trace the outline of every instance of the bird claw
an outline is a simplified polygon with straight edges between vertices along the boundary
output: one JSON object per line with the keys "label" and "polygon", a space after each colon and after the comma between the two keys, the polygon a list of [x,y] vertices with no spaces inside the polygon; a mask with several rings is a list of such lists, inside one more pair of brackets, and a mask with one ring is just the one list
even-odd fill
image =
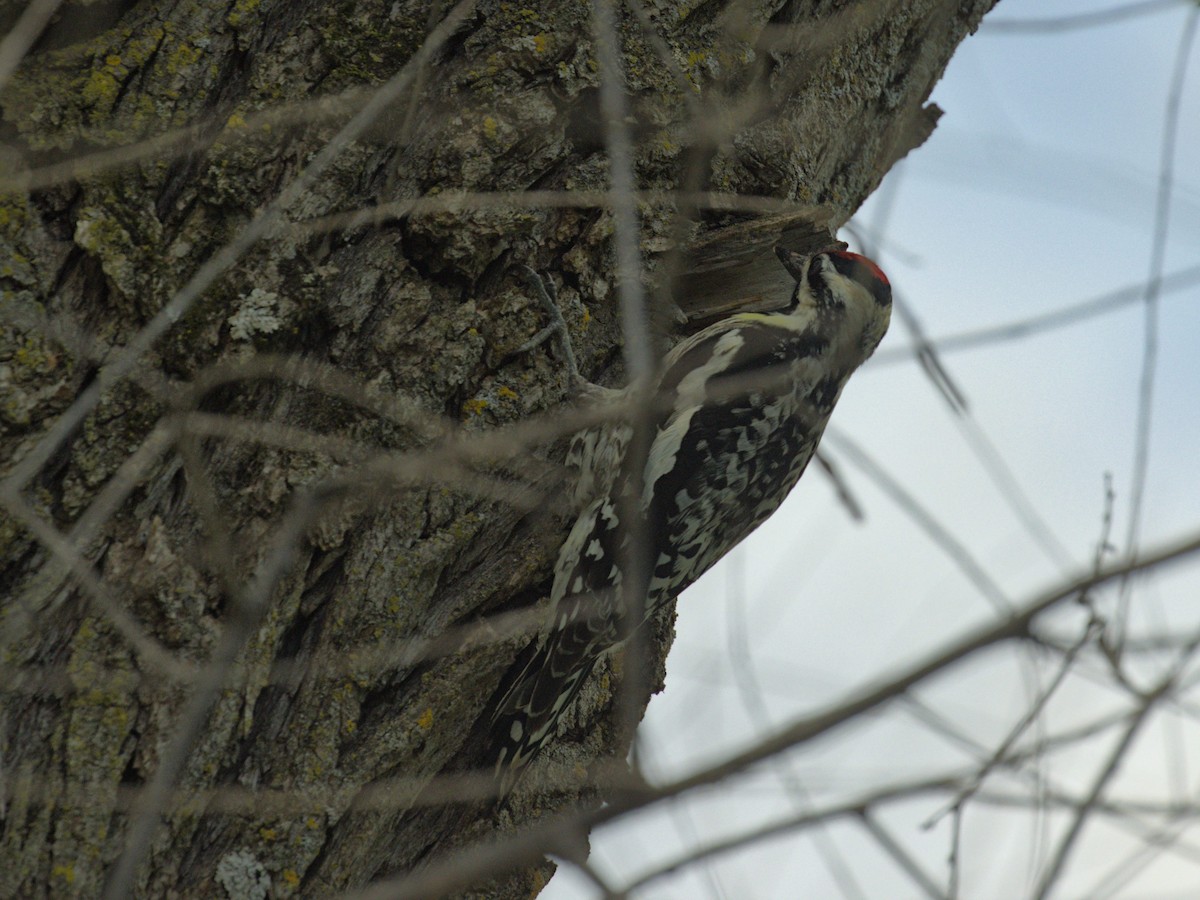
{"label": "bird claw", "polygon": [[523,354],[533,350],[542,345],[560,331],[558,325],[551,325],[544,328],[527,341],[520,345],[515,352],[518,354]]}
{"label": "bird claw", "polygon": [[528,352],[540,346],[557,334],[567,366],[570,385],[573,393],[582,393],[591,385],[581,374],[578,368],[573,346],[565,320],[557,303],[557,291],[553,281],[549,277],[544,277],[531,267],[522,265],[522,270],[528,283],[533,288],[539,302],[551,320],[551,324],[541,330],[517,349],[518,354]]}

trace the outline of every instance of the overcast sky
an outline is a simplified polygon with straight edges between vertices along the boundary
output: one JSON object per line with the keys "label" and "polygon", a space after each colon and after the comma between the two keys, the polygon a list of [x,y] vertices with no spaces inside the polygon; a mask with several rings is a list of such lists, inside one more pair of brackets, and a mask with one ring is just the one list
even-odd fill
{"label": "overcast sky", "polygon": [[[990,31],[987,21],[1059,17],[1123,4],[1116,0],[1005,0],[959,50],[932,98],[946,113],[931,139],[894,170],[855,220],[906,306],[932,338],[1015,321],[1144,283],[1151,269],[1166,106],[1189,5],[1185,3],[1102,27],[1040,33]],[[852,380],[834,417],[834,429],[858,445],[962,544],[1007,599],[1016,604],[1092,562],[1105,508],[1105,473],[1111,473],[1114,494],[1112,544],[1127,549],[1144,341],[1145,306],[1138,300],[1106,314],[1037,335],[944,353],[943,360],[970,413],[957,417],[904,349],[912,339],[897,317],[879,355]],[[819,472],[811,470],[776,517],[682,597],[665,692],[651,703],[642,732],[648,771],[657,777],[679,776],[895,670],[998,615],[996,607],[929,537],[856,467],[845,443],[825,442],[867,512],[866,524],[852,522]],[[618,884],[694,846],[794,813],[804,803],[828,804],[921,774],[976,764],[977,752],[957,746],[897,704],[877,716],[703,796],[595,833],[593,863]],[[1140,537],[1147,548],[1200,527],[1200,280],[1194,271],[1190,286],[1162,291],[1149,458]],[[655,883],[637,897],[818,898],[847,896],[809,834],[784,837]],[[994,749],[1027,707],[1033,683],[1050,680],[1058,657],[1000,650],[973,661],[917,693],[922,703],[982,746]],[[1028,894],[1067,820],[1022,809],[1004,814],[979,805],[963,818],[960,896],[1011,898]],[[1169,852],[1154,854],[1127,884],[1110,872],[1141,844],[1126,831],[1095,821],[1084,830],[1059,896],[1200,897],[1200,864]],[[1122,767],[1113,797],[1195,797],[1200,746],[1192,718],[1161,716],[1152,721]],[[1194,49],[1182,97],[1164,274],[1200,267],[1200,61]],[[1132,631],[1186,631],[1200,624],[1200,567],[1193,563],[1135,583]],[[861,896],[895,899],[921,893],[853,822],[832,826],[820,837],[851,870]],[[1049,733],[1128,706],[1095,662],[1079,665],[1040,721]],[[922,830],[944,797],[887,807],[880,820],[944,884],[950,817]],[[1033,771],[1056,788],[1085,791],[1112,739],[1104,735],[1082,749],[1045,758]],[[564,868],[542,896],[556,900],[595,896],[594,887]],[[1056,633],[1078,635],[1083,619],[1074,607],[1052,619]],[[988,784],[1028,786],[1000,775]]]}

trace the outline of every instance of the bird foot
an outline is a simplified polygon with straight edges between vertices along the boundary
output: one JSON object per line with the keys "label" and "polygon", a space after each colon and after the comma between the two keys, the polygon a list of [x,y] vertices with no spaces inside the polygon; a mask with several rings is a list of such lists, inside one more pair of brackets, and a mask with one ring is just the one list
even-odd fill
{"label": "bird foot", "polygon": [[536,297],[550,319],[550,324],[541,330],[517,349],[518,354],[528,352],[540,346],[557,335],[567,367],[570,391],[575,395],[589,395],[595,392],[607,390],[594,385],[582,376],[579,370],[573,346],[567,326],[557,302],[557,291],[553,281],[548,277],[544,277],[529,266],[521,266],[523,273],[527,281],[534,290]]}

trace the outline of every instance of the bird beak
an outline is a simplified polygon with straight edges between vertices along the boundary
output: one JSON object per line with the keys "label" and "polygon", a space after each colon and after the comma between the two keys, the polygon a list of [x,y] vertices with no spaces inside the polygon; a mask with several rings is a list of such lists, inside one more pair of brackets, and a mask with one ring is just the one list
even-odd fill
{"label": "bird beak", "polygon": [[777,256],[783,265],[797,282],[803,281],[807,271],[808,265],[812,258],[825,252],[846,250],[848,246],[845,242],[837,241],[832,244],[806,255],[788,249],[780,245],[776,245],[774,249]]}
{"label": "bird beak", "polygon": [[790,275],[798,282],[803,281],[811,256],[801,254],[778,245],[774,249],[778,258]]}

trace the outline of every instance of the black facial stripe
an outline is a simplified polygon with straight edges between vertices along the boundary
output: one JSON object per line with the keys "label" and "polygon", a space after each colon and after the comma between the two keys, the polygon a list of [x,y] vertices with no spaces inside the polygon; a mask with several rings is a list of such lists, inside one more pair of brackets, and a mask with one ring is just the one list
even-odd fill
{"label": "black facial stripe", "polygon": [[879,306],[887,306],[891,304],[891,286],[878,278],[875,273],[865,266],[855,257],[849,254],[831,253],[828,257],[836,270],[845,277],[852,280],[866,288],[871,294]]}
{"label": "black facial stripe", "polygon": [[881,281],[872,273],[859,265],[856,280],[867,288],[879,306],[883,307],[890,306],[892,298],[892,292],[889,284]]}
{"label": "black facial stripe", "polygon": [[828,300],[830,290],[823,276],[822,269],[820,262],[821,257],[817,256],[810,265],[807,274],[807,280],[809,291],[817,301],[823,303]]}
{"label": "black facial stripe", "polygon": [[892,301],[892,292],[890,286],[873,280],[871,288],[871,292],[876,301],[879,306],[890,306]]}
{"label": "black facial stripe", "polygon": [[835,269],[844,276],[853,280],[859,280],[858,275],[859,266],[857,262],[854,258],[844,254],[829,254],[829,258]]}
{"label": "black facial stripe", "polygon": [[797,282],[796,286],[791,296],[785,311],[791,313],[798,307],[801,296],[801,290],[802,286],[800,282]]}

